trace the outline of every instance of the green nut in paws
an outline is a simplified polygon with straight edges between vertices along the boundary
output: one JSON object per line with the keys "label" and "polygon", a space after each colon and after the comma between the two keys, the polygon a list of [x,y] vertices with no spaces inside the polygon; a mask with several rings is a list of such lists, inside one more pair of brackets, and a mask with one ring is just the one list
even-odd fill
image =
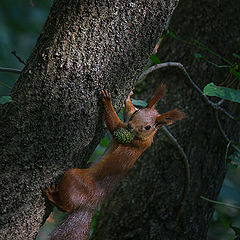
{"label": "green nut in paws", "polygon": [[131,142],[134,138],[133,134],[127,129],[125,128],[119,128],[118,130],[114,131],[113,135],[115,139],[118,143],[125,144],[127,144]]}

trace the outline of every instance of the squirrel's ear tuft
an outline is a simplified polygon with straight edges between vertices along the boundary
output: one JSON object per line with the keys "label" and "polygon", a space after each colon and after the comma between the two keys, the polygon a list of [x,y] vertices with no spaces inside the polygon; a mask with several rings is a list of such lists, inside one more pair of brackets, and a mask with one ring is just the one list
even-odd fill
{"label": "squirrel's ear tuft", "polygon": [[155,93],[153,98],[151,99],[146,107],[146,108],[150,108],[154,107],[157,102],[162,98],[165,96],[166,88],[165,84],[160,84]]}
{"label": "squirrel's ear tuft", "polygon": [[184,113],[181,111],[177,109],[173,109],[175,110],[172,110],[158,116],[156,120],[156,124],[159,128],[160,127],[164,125],[169,125],[174,123],[175,121],[180,120],[186,117],[185,113]]}

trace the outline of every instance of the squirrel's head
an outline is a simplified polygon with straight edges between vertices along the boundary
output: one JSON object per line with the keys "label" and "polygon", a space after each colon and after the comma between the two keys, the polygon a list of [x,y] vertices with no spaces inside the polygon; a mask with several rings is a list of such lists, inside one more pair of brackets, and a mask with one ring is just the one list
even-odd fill
{"label": "squirrel's head", "polygon": [[185,118],[185,114],[181,111],[177,109],[172,110],[162,114],[159,114],[155,108],[156,103],[165,95],[165,90],[166,88],[164,84],[161,84],[158,88],[153,98],[151,99],[146,107],[140,110],[136,108],[136,110],[131,116],[129,120],[127,125],[129,129],[134,135],[136,139],[145,140],[149,138],[154,136],[154,135],[160,127],[170,125],[174,123],[176,121]]}

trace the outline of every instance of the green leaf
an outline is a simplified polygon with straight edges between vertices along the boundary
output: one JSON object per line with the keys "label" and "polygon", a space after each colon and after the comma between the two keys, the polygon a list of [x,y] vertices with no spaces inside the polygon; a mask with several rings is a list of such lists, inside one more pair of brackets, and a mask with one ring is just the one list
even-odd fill
{"label": "green leaf", "polygon": [[100,143],[102,147],[107,147],[109,143],[109,141],[108,137],[105,136],[101,141],[101,143]]}
{"label": "green leaf", "polygon": [[121,121],[124,121],[124,113],[123,108],[117,113],[119,114],[117,114]]}
{"label": "green leaf", "polygon": [[223,227],[229,228],[230,227],[230,223],[225,219],[224,218],[220,218],[221,223],[225,226]]}
{"label": "green leaf", "polygon": [[240,103],[240,90],[238,90],[230,88],[223,87],[217,86],[214,83],[210,83],[204,87],[203,92],[206,95],[210,96],[214,96],[228,100],[233,102],[237,102]]}
{"label": "green leaf", "polygon": [[168,33],[166,30],[161,36],[160,38],[162,39],[167,38],[165,37],[169,34]]}
{"label": "green leaf", "polygon": [[238,54],[234,53],[233,52],[233,56],[239,59],[240,59],[240,56]]}
{"label": "green leaf", "polygon": [[235,69],[239,69],[235,67],[230,67],[230,71],[239,79],[240,79],[240,73]]}
{"label": "green leaf", "polygon": [[0,104],[4,104],[7,103],[12,102],[12,100],[11,96],[4,96],[0,97]]}
{"label": "green leaf", "polygon": [[160,64],[161,62],[158,57],[154,54],[152,54],[150,58],[152,62],[156,64]]}
{"label": "green leaf", "polygon": [[173,30],[168,29],[167,32],[169,35],[175,39],[179,39],[178,38]]}
{"label": "green leaf", "polygon": [[96,225],[97,220],[100,214],[100,211],[98,210],[96,210],[93,216],[91,223],[91,227],[89,228],[91,228],[90,235],[91,235]]}
{"label": "green leaf", "polygon": [[143,100],[138,100],[132,99],[132,103],[136,106],[146,107],[147,106],[147,102]]}
{"label": "green leaf", "polygon": [[205,57],[200,54],[200,53],[196,53],[194,54],[195,58],[203,58]]}

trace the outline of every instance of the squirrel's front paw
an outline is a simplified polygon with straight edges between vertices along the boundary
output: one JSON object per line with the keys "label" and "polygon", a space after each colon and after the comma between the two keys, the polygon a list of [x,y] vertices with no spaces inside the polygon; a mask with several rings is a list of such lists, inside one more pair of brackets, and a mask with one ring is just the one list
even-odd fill
{"label": "squirrel's front paw", "polygon": [[106,90],[102,90],[103,101],[105,102],[106,101],[110,101],[111,97],[110,93]]}
{"label": "squirrel's front paw", "polygon": [[46,196],[50,199],[49,200],[53,199],[52,196],[56,191],[56,187],[54,183],[52,186],[48,186],[46,190],[45,188],[45,192],[44,190]]}

